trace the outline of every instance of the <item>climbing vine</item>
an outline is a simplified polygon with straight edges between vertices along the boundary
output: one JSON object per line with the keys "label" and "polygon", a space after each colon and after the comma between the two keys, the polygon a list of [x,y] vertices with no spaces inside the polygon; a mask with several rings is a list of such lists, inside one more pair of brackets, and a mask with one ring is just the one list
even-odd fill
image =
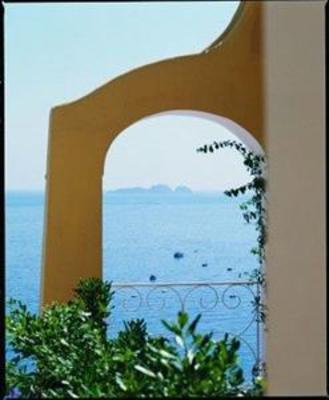
{"label": "climbing vine", "polygon": [[[197,149],[198,152],[211,153],[220,149],[230,148],[239,152],[243,158],[243,163],[251,177],[251,181],[244,185],[236,188],[229,189],[224,192],[228,197],[237,197],[249,192],[252,196],[240,204],[240,208],[242,211],[242,215],[247,224],[253,224],[257,232],[257,245],[251,249],[251,253],[257,257],[258,265],[249,275],[250,281],[255,282],[264,290],[266,289],[265,262],[265,248],[267,237],[267,233],[266,229],[267,225],[266,205],[267,201],[266,196],[266,182],[265,177],[267,166],[265,155],[257,154],[247,149],[244,145],[233,140],[225,140],[227,141],[215,142],[209,145],[205,145]],[[265,323],[266,317],[266,306],[263,301],[261,293],[257,293],[254,299],[253,303],[258,321]]]}

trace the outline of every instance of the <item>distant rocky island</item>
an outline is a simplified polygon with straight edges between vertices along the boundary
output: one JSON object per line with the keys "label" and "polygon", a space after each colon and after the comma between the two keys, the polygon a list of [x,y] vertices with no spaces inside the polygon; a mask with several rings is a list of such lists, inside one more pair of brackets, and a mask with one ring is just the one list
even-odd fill
{"label": "distant rocky island", "polygon": [[122,188],[114,190],[107,190],[106,193],[109,194],[145,194],[149,195],[150,194],[179,195],[192,195],[193,193],[191,189],[187,187],[182,185],[178,186],[173,190],[168,186],[163,184],[152,185],[150,188],[135,187],[127,188]]}

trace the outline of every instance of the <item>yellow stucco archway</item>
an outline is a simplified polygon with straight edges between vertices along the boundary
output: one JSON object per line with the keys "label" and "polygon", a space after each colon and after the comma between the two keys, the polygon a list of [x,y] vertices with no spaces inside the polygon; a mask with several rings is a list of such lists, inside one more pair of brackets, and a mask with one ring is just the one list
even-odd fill
{"label": "yellow stucco archway", "polygon": [[171,110],[191,110],[210,114],[230,120],[245,128],[264,147],[263,77],[262,36],[262,3],[257,1],[242,2],[228,29],[216,41],[200,54],[169,59],[136,69],[113,80],[77,101],[53,108],[51,112],[48,147],[47,180],[41,286],[41,305],[54,301],[65,301],[72,296],[72,290],[80,278],[102,276],[102,179],[104,163],[108,148],[119,133],[135,122],[145,117]]}

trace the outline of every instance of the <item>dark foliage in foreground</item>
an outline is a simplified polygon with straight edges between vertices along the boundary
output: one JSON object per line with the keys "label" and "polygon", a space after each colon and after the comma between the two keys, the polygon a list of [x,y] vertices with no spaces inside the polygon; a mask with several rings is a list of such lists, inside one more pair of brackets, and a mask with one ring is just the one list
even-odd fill
{"label": "dark foliage in foreground", "polygon": [[23,303],[11,300],[11,313],[7,318],[7,332],[9,343],[17,355],[7,363],[6,375],[7,391],[8,395],[20,395],[24,398],[47,398],[126,397],[177,397],[204,396],[208,397],[235,396],[259,396],[263,393],[264,381],[256,377],[250,386],[244,384],[243,372],[238,363],[239,341],[226,335],[219,341],[213,340],[211,334],[200,335],[196,329],[201,316],[199,315],[191,322],[186,312],[179,312],[175,323],[162,322],[175,339],[172,343],[163,336],[153,337],[149,336],[145,322],[139,319],[126,322],[123,330],[113,339],[106,338],[106,318],[110,315],[112,297],[111,284],[93,278],[80,282],[74,299],[65,304],[54,303],[45,308],[41,316],[31,314]]}

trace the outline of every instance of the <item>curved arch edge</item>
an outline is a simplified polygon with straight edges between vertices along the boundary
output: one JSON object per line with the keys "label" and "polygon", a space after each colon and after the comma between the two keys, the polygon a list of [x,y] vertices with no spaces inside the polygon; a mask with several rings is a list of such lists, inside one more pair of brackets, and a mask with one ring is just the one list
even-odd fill
{"label": "curved arch edge", "polygon": [[199,118],[209,120],[214,122],[223,126],[232,133],[249,149],[254,152],[258,154],[265,154],[264,149],[251,133],[243,127],[234,121],[226,117],[221,116],[213,113],[203,111],[195,110],[169,110],[165,111],[144,117],[135,122],[134,124],[139,122],[143,120],[154,118],[160,116],[169,115],[186,116]]}

